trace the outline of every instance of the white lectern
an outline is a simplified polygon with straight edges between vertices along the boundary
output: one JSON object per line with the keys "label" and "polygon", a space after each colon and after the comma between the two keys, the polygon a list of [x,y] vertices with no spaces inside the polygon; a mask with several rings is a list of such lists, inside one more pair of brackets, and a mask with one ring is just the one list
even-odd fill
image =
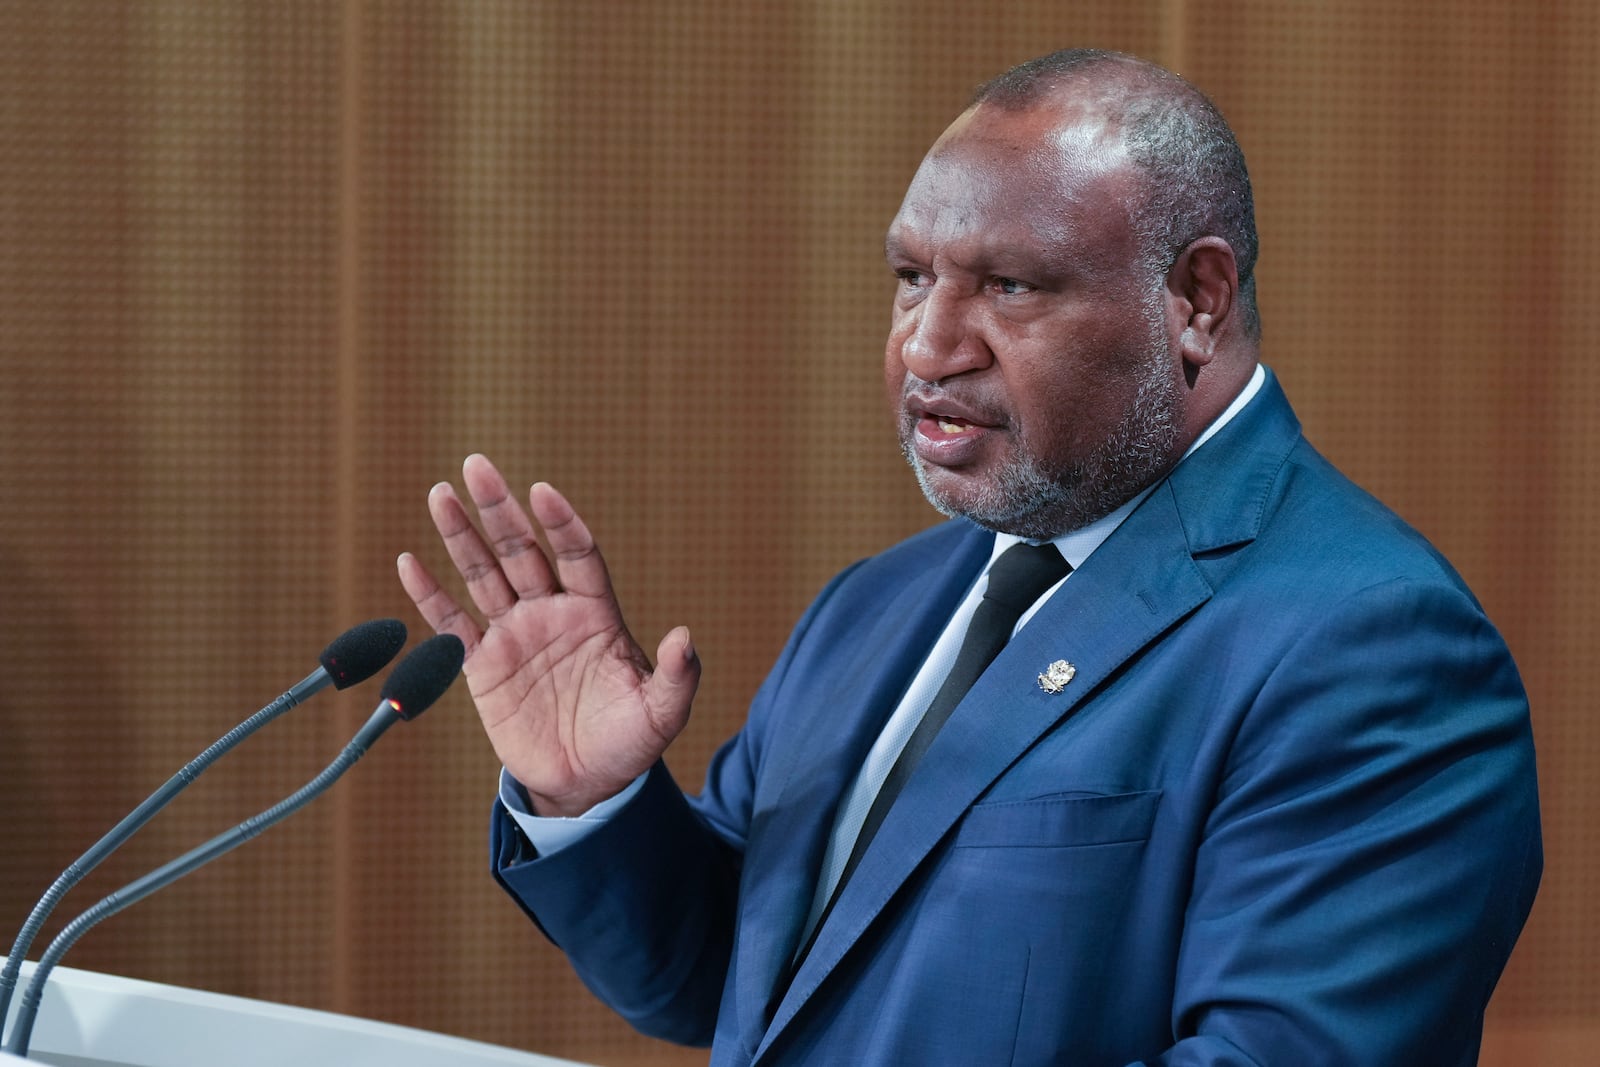
{"label": "white lectern", "polygon": [[[27,1062],[0,1055],[0,1067],[19,1062],[75,1067],[319,1067],[580,1067],[577,1063],[416,1029],[340,1015],[57,966],[49,977],[32,1034]],[[14,1016],[33,968],[27,962],[9,1013]],[[10,1019],[3,1028],[9,1040]]]}

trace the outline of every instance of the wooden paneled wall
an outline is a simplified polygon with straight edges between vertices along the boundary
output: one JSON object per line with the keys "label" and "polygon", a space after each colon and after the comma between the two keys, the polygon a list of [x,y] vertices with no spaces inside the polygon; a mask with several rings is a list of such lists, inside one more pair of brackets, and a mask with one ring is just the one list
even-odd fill
{"label": "wooden paneled wall", "polygon": [[[470,450],[490,453],[517,482],[549,479],[567,490],[601,536],[630,619],[648,646],[672,624],[690,623],[708,670],[691,728],[669,756],[680,779],[695,784],[812,593],[841,566],[934,521],[897,457],[878,382],[890,285],[880,236],[920,155],[978,82],[1012,63],[1069,43],[1128,49],[1174,67],[1211,92],[1240,132],[1258,191],[1265,346],[1315,442],[1437,541],[1471,581],[1516,651],[1534,701],[1546,819],[1547,882],[1490,1014],[1486,1064],[1574,1063],[1600,1052],[1595,780],[1600,774],[1595,595],[1600,373],[1590,319],[1600,287],[1600,10],[1588,1],[1017,0],[1002,7],[946,0],[545,2],[61,0],[0,5],[0,933],[7,940],[53,875],[191,755],[309,671],[325,641],[360,618],[396,614],[421,631],[392,573],[402,548],[439,560],[423,501]],[[489,882],[484,838],[497,767],[462,688],[388,738],[327,798],[253,844],[89,934],[69,964],[350,1012],[612,1065],[704,1061],[626,1032]],[[374,687],[318,697],[231,755],[83,885],[46,933],[106,892],[287,794],[330,760],[377,699]]]}

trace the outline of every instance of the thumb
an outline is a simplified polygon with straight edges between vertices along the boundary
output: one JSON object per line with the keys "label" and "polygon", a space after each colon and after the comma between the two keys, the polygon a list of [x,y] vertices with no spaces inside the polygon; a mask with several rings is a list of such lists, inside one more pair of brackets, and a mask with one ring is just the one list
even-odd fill
{"label": "thumb", "polygon": [[701,674],[701,664],[687,627],[681,626],[669,632],[658,645],[655,670],[646,684],[647,700],[658,729],[669,739],[676,736],[686,722]]}

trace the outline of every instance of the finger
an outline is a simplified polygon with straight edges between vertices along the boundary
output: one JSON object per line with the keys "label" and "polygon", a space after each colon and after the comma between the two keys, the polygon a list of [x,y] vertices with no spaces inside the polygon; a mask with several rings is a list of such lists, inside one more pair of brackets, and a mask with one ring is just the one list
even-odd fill
{"label": "finger", "polygon": [[482,630],[473,617],[462,609],[434,578],[424,565],[407,551],[397,558],[397,570],[402,586],[426,622],[439,634],[453,634],[462,641],[469,656],[481,639]]}
{"label": "finger", "polygon": [[546,482],[532,485],[529,494],[530,510],[544,532],[554,558],[557,577],[562,587],[569,593],[591,597],[610,597],[614,595],[603,558],[586,525],[562,494]]}
{"label": "finger", "polygon": [[655,670],[646,683],[646,703],[655,729],[666,742],[673,740],[686,724],[701,674],[701,664],[687,628],[680,626],[667,634],[658,645]]}
{"label": "finger", "polygon": [[483,528],[484,538],[498,561],[500,569],[514,593],[525,598],[547,595],[557,590],[555,574],[539,545],[532,522],[509,490],[508,484],[493,463],[481,454],[472,454],[463,464],[464,481]]}
{"label": "finger", "polygon": [[498,617],[515,604],[516,596],[498,561],[468,517],[453,488],[447,483],[438,483],[429,493],[428,504],[431,516],[453,563],[465,581],[469,595],[478,609],[491,619]]}

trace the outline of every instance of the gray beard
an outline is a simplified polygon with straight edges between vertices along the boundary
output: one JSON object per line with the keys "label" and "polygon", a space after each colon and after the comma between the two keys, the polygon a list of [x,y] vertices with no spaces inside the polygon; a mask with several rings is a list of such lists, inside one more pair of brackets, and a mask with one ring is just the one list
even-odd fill
{"label": "gray beard", "polygon": [[1104,517],[1169,471],[1179,457],[1175,454],[1181,431],[1179,390],[1170,374],[1170,359],[1164,339],[1154,347],[1135,398],[1112,434],[1080,462],[1055,471],[1044,467],[1024,444],[1019,458],[1000,470],[991,484],[975,499],[958,508],[931,485],[927,470],[914,453],[912,424],[901,426],[902,450],[930,504],[948,517],[964,517],[987,529],[1041,541],[1052,539]]}

